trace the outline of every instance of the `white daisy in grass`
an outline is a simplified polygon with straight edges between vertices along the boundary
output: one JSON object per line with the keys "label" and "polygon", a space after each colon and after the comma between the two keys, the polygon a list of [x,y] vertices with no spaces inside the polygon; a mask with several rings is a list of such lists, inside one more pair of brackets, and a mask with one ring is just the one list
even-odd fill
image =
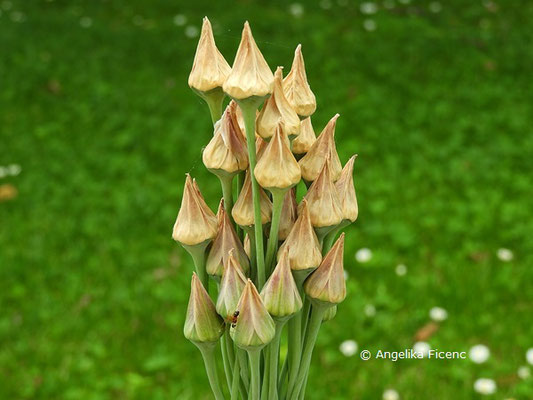
{"label": "white daisy in grass", "polygon": [[289,6],[289,11],[291,15],[297,18],[301,17],[304,13],[304,8],[302,4],[298,3],[294,3]]}
{"label": "white daisy in grass", "polygon": [[383,400],[398,400],[400,399],[400,395],[399,394],[396,390],[392,389],[387,389],[383,394]]}
{"label": "white daisy in grass", "polygon": [[490,395],[495,393],[497,389],[497,387],[496,383],[493,379],[485,378],[478,378],[474,383],[474,390],[479,393],[485,395]]}
{"label": "white daisy in grass", "polygon": [[187,22],[187,18],[185,15],[181,14],[178,14],[173,17],[173,21],[174,25],[179,26],[184,26]]}
{"label": "white daisy in grass", "polygon": [[378,5],[372,2],[365,2],[360,5],[360,10],[362,14],[364,14],[368,15],[375,14],[378,10]]}
{"label": "white daisy in grass", "polygon": [[429,4],[429,10],[433,13],[438,13],[442,10],[442,6],[440,2],[434,1]]}
{"label": "white daisy in grass", "polygon": [[371,260],[372,256],[372,252],[370,249],[366,248],[362,248],[358,250],[355,255],[356,260],[360,263],[365,263]]}
{"label": "white daisy in grass", "polygon": [[375,31],[377,27],[377,25],[375,21],[371,19],[365,19],[363,23],[363,28],[367,31]]}
{"label": "white daisy in grass", "polygon": [[529,378],[531,376],[531,372],[529,367],[527,366],[522,366],[518,368],[517,374],[519,378],[524,379],[524,380]]}
{"label": "white daisy in grass", "polygon": [[396,275],[401,276],[405,276],[407,272],[407,267],[403,264],[398,264],[395,269],[395,271]]}
{"label": "white daisy in grass", "polygon": [[9,174],[12,176],[17,176],[20,174],[21,170],[21,166],[17,164],[11,164],[7,166],[8,175]]}
{"label": "white daisy in grass", "polygon": [[485,362],[489,359],[490,355],[490,351],[488,347],[482,344],[478,344],[470,348],[468,355],[468,356],[473,362],[477,364],[481,364]]}
{"label": "white daisy in grass", "polygon": [[88,28],[92,26],[93,22],[91,18],[86,16],[80,18],[79,22],[81,27],[86,28]]}
{"label": "white daisy in grass", "polygon": [[340,344],[339,349],[342,354],[347,357],[351,357],[357,352],[358,348],[358,343],[353,340],[345,340]]}
{"label": "white daisy in grass", "polygon": [[193,25],[190,25],[185,28],[185,35],[189,38],[193,38],[197,37],[199,33],[199,29],[197,26]]}
{"label": "white daisy in grass", "polygon": [[429,343],[421,341],[417,342],[413,345],[413,351],[415,351],[417,353],[421,353],[423,357],[427,357],[431,348],[429,344]]}
{"label": "white daisy in grass", "polygon": [[514,253],[509,249],[505,248],[501,248],[497,250],[497,255],[498,259],[504,262],[508,262],[512,261],[514,257]]}
{"label": "white daisy in grass", "polygon": [[447,311],[443,308],[439,307],[434,307],[430,309],[429,315],[432,320],[436,322],[440,322],[446,320],[448,316],[448,315]]}
{"label": "white daisy in grass", "polygon": [[376,309],[374,305],[372,304],[366,304],[364,308],[364,314],[368,317],[374,317],[376,314]]}
{"label": "white daisy in grass", "polygon": [[526,358],[527,362],[531,365],[533,365],[533,348],[529,348],[526,352]]}

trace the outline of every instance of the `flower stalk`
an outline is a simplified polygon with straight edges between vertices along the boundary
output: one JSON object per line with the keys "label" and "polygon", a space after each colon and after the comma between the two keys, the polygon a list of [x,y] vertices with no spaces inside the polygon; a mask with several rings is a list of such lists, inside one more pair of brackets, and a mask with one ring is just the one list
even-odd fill
{"label": "flower stalk", "polygon": [[[336,114],[316,138],[310,118],[317,108],[316,98],[309,85],[300,44],[296,49],[290,71],[284,79],[282,66],[273,74],[255,42],[248,21],[244,25],[241,40],[231,68],[217,48],[209,19],[204,18],[201,35],[189,80],[189,87],[208,103],[214,131],[202,154],[203,163],[220,181],[222,196],[217,214],[213,213],[205,201],[195,180],[187,175],[181,205],[171,236],[191,254],[195,269],[191,282],[191,291],[183,334],[200,349],[210,386],[215,399],[248,400],[304,400],[314,346],[322,323],[334,318],[338,305],[346,296],[343,268],[344,228],[357,219],[358,209],[353,180],[354,156],[342,167],[335,143]],[[287,356],[280,369],[280,341],[286,330],[288,338]],[[209,276],[217,282],[216,302],[208,294]],[[226,379],[219,380],[217,358],[222,361]],[[224,96],[232,99],[222,113]],[[305,191],[297,196],[298,185]],[[235,191],[233,179],[238,176]]]}

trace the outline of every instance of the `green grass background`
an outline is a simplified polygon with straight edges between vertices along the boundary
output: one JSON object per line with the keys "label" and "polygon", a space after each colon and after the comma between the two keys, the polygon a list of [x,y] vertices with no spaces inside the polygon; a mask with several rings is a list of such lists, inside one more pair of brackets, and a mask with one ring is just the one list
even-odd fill
{"label": "green grass background", "polygon": [[[323,327],[316,349],[307,398],[312,399],[380,399],[385,388],[395,388],[404,399],[478,399],[472,384],[479,376],[495,379],[499,389],[492,398],[533,399],[533,379],[520,380],[515,373],[525,362],[526,349],[533,346],[533,178],[532,1],[441,1],[442,11],[430,12],[430,2],[419,0],[385,9],[379,0],[377,14],[363,15],[356,1],[302,2],[305,11],[299,19],[291,15],[285,1],[65,1],[0,1],[0,165],[21,164],[22,174],[0,180],[17,187],[18,198],[0,203],[0,399],[209,399],[210,395],[199,352],[181,334],[193,265],[183,250],[171,240],[171,228],[178,210],[185,172],[193,174],[213,209],[221,192],[216,178],[204,170],[200,152],[212,134],[207,108],[186,85],[197,41],[172,22],[175,14],[183,14],[197,28],[205,14],[213,21],[217,43],[231,65],[244,19],[249,19],[258,44],[271,66],[290,66],[295,45],[302,43],[310,83],[317,96],[318,109],[312,120],[317,131],[338,111],[337,146],[342,162],[358,152],[355,175],[360,209],[359,221],[347,230],[345,267],[349,274],[347,299],[340,307],[336,318]],[[428,312],[433,305],[445,308],[450,315],[428,342],[439,349],[463,351],[480,342],[490,347],[490,361],[478,366],[469,361],[362,361],[356,356],[348,359],[337,350],[342,340],[355,339],[361,349],[399,350],[412,347],[415,333],[429,321]],[[357,263],[353,255],[361,247],[371,248],[374,257],[366,264]],[[504,264],[495,255],[499,247],[511,248],[515,258]],[[406,276],[398,277],[393,270],[401,262],[409,268]],[[368,318],[363,311],[366,304],[376,305],[376,315]],[[366,18],[376,22],[375,32],[362,28]],[[79,25],[84,16],[92,19],[90,28]]]}

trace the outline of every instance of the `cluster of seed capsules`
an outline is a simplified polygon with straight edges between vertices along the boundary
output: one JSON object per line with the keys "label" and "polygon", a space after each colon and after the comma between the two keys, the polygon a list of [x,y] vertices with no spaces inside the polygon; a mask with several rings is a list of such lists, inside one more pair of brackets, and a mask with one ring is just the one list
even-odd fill
{"label": "cluster of seed capsules", "polygon": [[[300,44],[296,49],[290,72],[284,78],[281,66],[273,74],[255,42],[248,23],[244,25],[241,41],[232,68],[216,47],[210,21],[204,17],[202,32],[189,78],[189,86],[208,103],[214,125],[214,134],[202,153],[203,164],[220,179],[223,195],[216,216],[206,203],[195,180],[187,174],[181,206],[173,231],[173,238],[191,254],[197,271],[192,275],[191,292],[184,330],[185,336],[202,350],[210,348],[222,338],[222,353],[229,389],[240,389],[236,398],[303,398],[312,349],[321,322],[333,318],[337,306],[347,295],[343,268],[344,228],[357,219],[358,209],[353,179],[354,154],[342,167],[334,141],[337,113],[327,124],[317,138],[310,119],[316,108],[316,99],[308,83]],[[279,341],[288,320],[289,358],[282,369],[279,364]],[[262,350],[264,367],[258,382],[264,382],[259,392],[251,355]],[[238,380],[232,378],[242,350],[249,352],[251,364],[241,362]],[[211,376],[206,359],[210,383],[216,398],[224,398],[215,377]],[[211,290],[214,302],[209,295],[209,281],[215,282],[215,290]],[[221,112],[227,95],[231,100]]]}

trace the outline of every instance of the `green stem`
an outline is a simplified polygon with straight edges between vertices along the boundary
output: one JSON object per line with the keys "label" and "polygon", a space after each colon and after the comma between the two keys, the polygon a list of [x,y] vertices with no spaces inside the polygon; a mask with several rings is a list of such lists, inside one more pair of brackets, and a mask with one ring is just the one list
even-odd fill
{"label": "green stem", "polygon": [[[238,400],[240,387],[240,374],[239,361],[238,357],[235,357],[235,360],[233,366],[233,379],[230,387],[231,389],[231,400]],[[244,392],[240,394],[244,395]]]}
{"label": "green stem", "polygon": [[205,93],[201,96],[206,102],[209,108],[210,113],[213,125],[221,118],[222,112],[223,102],[225,94],[221,89],[216,89],[208,93]]}
{"label": "green stem", "polygon": [[287,192],[286,188],[285,190],[272,190],[273,199],[273,203],[271,227],[267,247],[265,267],[268,275],[270,275],[273,265],[274,257],[275,257],[278,245],[278,236],[280,220],[285,193]]}
{"label": "green stem", "polygon": [[261,349],[254,349],[252,350],[248,350],[249,360],[250,360],[251,376],[251,380],[249,396],[249,400],[260,400],[260,369]]}
{"label": "green stem", "polygon": [[[241,192],[245,177],[245,170],[237,175],[237,187],[236,196],[234,197],[236,200],[239,196],[240,192]],[[236,227],[237,234],[241,241],[242,242],[244,242],[244,231],[238,224]]]}
{"label": "green stem", "polygon": [[215,355],[214,351],[215,347],[214,345],[207,345],[201,344],[197,346],[200,350],[204,361],[205,367],[210,385],[216,400],[224,400],[224,396],[221,389],[217,372],[216,365]]}
{"label": "green stem", "polygon": [[315,304],[311,309],[311,314],[309,323],[305,338],[301,361],[296,384],[289,394],[289,399],[298,399],[298,396],[303,387],[305,379],[309,369],[313,351],[324,314],[327,308],[326,306],[318,305]]}
{"label": "green stem", "polygon": [[274,337],[268,348],[269,356],[269,368],[270,368],[268,376],[269,383],[268,392],[268,400],[278,400],[278,393],[277,389],[278,377],[278,369],[279,349],[280,345],[281,335],[285,321],[276,321],[276,332]]}
{"label": "green stem", "polygon": [[288,357],[286,357],[283,364],[278,381],[278,391],[280,394],[283,400],[287,390],[287,384],[288,364]]}
{"label": "green stem", "polygon": [[270,344],[265,348],[264,357],[263,376],[261,392],[261,399],[268,399],[269,394],[269,382],[270,370],[269,366],[271,361],[270,360],[270,353],[268,350]]}
{"label": "green stem", "polygon": [[302,337],[305,337],[308,323],[309,319],[309,315],[311,307],[311,304],[308,297],[307,296],[304,298],[304,302],[302,312]]}
{"label": "green stem", "polygon": [[254,219],[255,241],[257,264],[257,287],[260,291],[266,281],[264,252],[262,236],[262,229],[260,203],[260,189],[255,177],[254,171],[256,164],[255,128],[255,116],[259,103],[256,98],[249,98],[238,102],[243,114],[247,139],[247,144],[249,160],[253,202],[254,208]]}
{"label": "green stem", "polygon": [[[227,338],[225,333],[221,338],[220,343],[222,358],[225,376],[228,387],[231,387],[232,376],[231,375],[231,364],[227,352]],[[228,331],[228,328],[226,328],[226,331]]]}
{"label": "green stem", "polygon": [[[237,347],[236,352],[237,358],[239,359],[239,363],[241,371],[241,375],[242,379],[245,389],[246,393],[248,393],[249,387],[250,377],[249,373],[247,356],[245,350],[238,348]],[[248,396],[244,397],[245,398]]]}
{"label": "green stem", "polygon": [[220,173],[218,176],[221,183],[224,201],[224,206],[229,218],[233,221],[232,214],[231,216],[231,211],[233,207],[233,197],[232,188],[233,176],[220,176]]}
{"label": "green stem", "polygon": [[206,249],[210,241],[206,241],[196,245],[183,245],[183,246],[191,256],[193,258],[193,262],[195,266],[196,272],[200,280],[206,291],[209,291],[209,279],[208,275],[206,271]]}
{"label": "green stem", "polygon": [[301,339],[302,325],[302,313],[300,310],[294,317],[289,320],[288,331],[288,346],[289,350],[288,355],[288,373],[289,377],[287,389],[289,394],[290,394],[297,380],[301,354],[302,343]]}

